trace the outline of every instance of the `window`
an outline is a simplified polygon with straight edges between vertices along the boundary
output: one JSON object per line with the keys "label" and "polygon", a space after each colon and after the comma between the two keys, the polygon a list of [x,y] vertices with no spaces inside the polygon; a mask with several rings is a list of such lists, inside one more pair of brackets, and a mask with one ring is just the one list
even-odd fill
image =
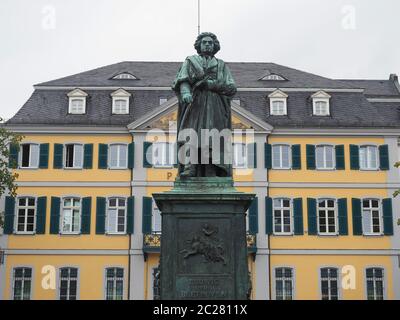
{"label": "window", "polygon": [[77,198],[64,198],[62,204],[62,212],[61,227],[62,233],[68,234],[69,233],[80,233],[81,215],[81,200]]}
{"label": "window", "polygon": [[13,268],[13,299],[16,300],[30,300],[31,296],[32,273],[32,269],[30,268],[23,267]]}
{"label": "window", "polygon": [[232,102],[240,106],[241,104],[241,100],[237,98],[233,99],[232,98]]}
{"label": "window", "polygon": [[107,222],[107,233],[126,233],[126,198],[111,198],[108,199]]}
{"label": "window", "polygon": [[65,168],[82,168],[83,164],[83,145],[77,144],[68,144],[66,145],[65,146]]}
{"label": "window", "polygon": [[335,167],[335,150],[333,146],[325,145],[318,145],[320,146],[316,146],[316,168],[319,169],[334,169]]}
{"label": "window", "polygon": [[384,270],[381,268],[367,268],[366,271],[367,299],[370,300],[383,300],[384,298]]}
{"label": "window", "polygon": [[127,168],[128,158],[128,149],[127,145],[121,144],[112,144],[109,149],[110,155],[109,159],[110,159],[109,167],[112,169],[125,169]]}
{"label": "window", "polygon": [[333,199],[318,199],[318,226],[319,234],[324,235],[337,234],[336,211],[337,211],[336,206],[336,201]]}
{"label": "window", "polygon": [[78,273],[78,269],[76,268],[61,268],[60,271],[59,297],[60,300],[76,300],[77,298],[77,293]]}
{"label": "window", "polygon": [[275,169],[289,169],[290,167],[290,146],[286,145],[273,145],[272,148],[272,168]]}
{"label": "window", "polygon": [[85,114],[85,99],[81,98],[75,98],[70,100],[70,106],[69,113],[72,114]]}
{"label": "window", "polygon": [[121,88],[111,93],[112,101],[112,113],[115,114],[129,114],[129,99],[131,95],[131,93],[130,93],[125,90]]}
{"label": "window", "polygon": [[159,100],[159,104],[161,105],[167,102],[168,100],[168,99],[164,97],[160,97]]}
{"label": "window", "polygon": [[273,202],[273,209],[274,215],[273,219],[274,223],[274,233],[279,234],[291,234],[292,230],[291,223],[291,203],[290,199],[274,199]]}
{"label": "window", "polygon": [[318,101],[314,101],[314,115],[321,116],[328,116],[329,114],[329,105],[328,101],[322,100],[316,100]]}
{"label": "window", "polygon": [[247,149],[246,144],[242,143],[234,143],[233,146],[233,168],[240,169],[247,168]]}
{"label": "window", "polygon": [[123,300],[123,288],[124,276],[124,272],[123,268],[107,268],[106,271],[106,300]]}
{"label": "window", "polygon": [[113,77],[112,79],[121,80],[136,80],[137,78],[133,75],[129,73],[122,73],[120,74],[119,74]]}
{"label": "window", "polygon": [[360,168],[366,170],[374,170],[378,169],[378,150],[377,146],[360,146],[359,151],[360,164]]}
{"label": "window", "polygon": [[381,211],[380,205],[380,201],[376,199],[362,199],[362,227],[364,235],[374,235],[374,234],[378,235],[382,234]]}
{"label": "window", "polygon": [[35,229],[35,219],[36,203],[36,199],[32,197],[22,197],[18,199],[17,206],[16,229],[16,233],[33,233]]}
{"label": "window", "polygon": [[127,99],[115,99],[113,102],[113,114],[128,114],[129,112],[129,100]]}
{"label": "window", "polygon": [[160,142],[158,143],[154,143],[153,146],[153,163],[154,167],[172,167],[174,162],[174,159],[175,155],[173,150],[174,145],[171,143]]}
{"label": "window", "polygon": [[321,282],[321,296],[322,300],[338,300],[338,269],[336,268],[321,268],[320,270]]}
{"label": "window", "polygon": [[270,74],[268,75],[267,75],[261,78],[260,80],[265,80],[278,81],[282,81],[286,80],[286,79],[279,75],[275,74]]}
{"label": "window", "polygon": [[39,145],[37,144],[22,144],[21,146],[21,150],[20,167],[23,168],[38,168],[39,164]]}
{"label": "window", "polygon": [[153,198],[153,202],[152,221],[152,233],[161,233],[162,227],[161,212],[157,206]]}
{"label": "window", "polygon": [[271,115],[285,115],[287,114],[286,109],[286,105],[284,100],[272,100],[271,103]]}
{"label": "window", "polygon": [[293,298],[293,269],[291,268],[276,268],[275,271],[275,286],[276,300],[292,300]]}

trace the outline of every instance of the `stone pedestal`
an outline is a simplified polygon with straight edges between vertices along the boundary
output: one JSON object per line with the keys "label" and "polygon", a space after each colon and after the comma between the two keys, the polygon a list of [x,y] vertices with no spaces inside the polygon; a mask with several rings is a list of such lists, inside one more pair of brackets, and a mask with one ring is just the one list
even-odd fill
{"label": "stone pedestal", "polygon": [[245,213],[255,195],[236,191],[231,178],[186,178],[175,182],[175,188],[169,192],[152,194],[162,214],[162,229],[160,275],[161,279],[161,299],[247,299],[249,284],[247,259],[246,228]]}

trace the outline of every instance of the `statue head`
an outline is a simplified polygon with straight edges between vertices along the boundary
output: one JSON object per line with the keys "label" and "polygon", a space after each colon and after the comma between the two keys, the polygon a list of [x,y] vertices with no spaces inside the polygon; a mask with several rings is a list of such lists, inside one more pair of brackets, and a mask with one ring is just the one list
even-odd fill
{"label": "statue head", "polygon": [[220,44],[215,34],[208,32],[204,32],[200,34],[199,34],[194,45],[195,48],[198,54],[203,55],[208,55],[212,56],[216,54],[220,49]]}

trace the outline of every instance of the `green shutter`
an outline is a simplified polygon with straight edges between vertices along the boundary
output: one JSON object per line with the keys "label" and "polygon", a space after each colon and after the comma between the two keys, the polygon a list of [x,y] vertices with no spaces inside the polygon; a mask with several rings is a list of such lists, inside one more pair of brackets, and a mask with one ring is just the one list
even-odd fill
{"label": "green shutter", "polygon": [[344,145],[337,145],[336,147],[335,145],[336,163],[336,170],[344,170],[345,168],[345,160],[344,149]]}
{"label": "green shutter", "polygon": [[54,144],[54,154],[53,165],[54,169],[62,169],[63,167],[63,145],[61,144]]}
{"label": "green shutter", "polygon": [[108,145],[106,144],[99,144],[98,163],[98,168],[101,169],[107,169],[108,167]]}
{"label": "green shutter", "polygon": [[50,234],[59,234],[60,230],[59,228],[60,218],[60,209],[61,199],[57,197],[51,197],[51,206],[50,225]]}
{"label": "green shutter", "polygon": [[249,143],[251,144],[247,144],[247,158],[248,168],[256,168],[257,166],[257,144],[255,143]]}
{"label": "green shutter", "polygon": [[338,215],[339,231],[339,235],[348,235],[348,223],[347,204],[347,199],[345,198],[340,198],[342,199],[338,199]]}
{"label": "green shutter", "polygon": [[393,235],[393,225],[392,200],[391,198],[387,198],[382,200],[383,218],[384,235]]}
{"label": "green shutter", "polygon": [[273,209],[272,198],[270,197],[265,197],[265,228],[266,234],[272,234],[273,232]]}
{"label": "green shutter", "polygon": [[360,199],[352,198],[352,211],[353,231],[353,235],[361,235],[363,234],[362,229],[362,225],[361,206],[361,201]]}
{"label": "green shutter", "polygon": [[130,196],[132,197],[128,197],[127,204],[127,234],[133,234],[134,232],[134,196]]}
{"label": "green shutter", "polygon": [[255,197],[252,202],[249,208],[248,215],[248,224],[249,228],[248,232],[251,234],[257,234],[258,232],[258,197]]}
{"label": "green shutter", "polygon": [[303,235],[304,231],[303,222],[303,215],[302,202],[302,198],[295,198],[297,199],[293,199],[293,207],[294,227],[294,234],[297,235]]}
{"label": "green shutter", "polygon": [[133,142],[129,144],[128,149],[128,167],[129,169],[133,169],[134,168],[135,148],[134,142]]}
{"label": "green shutter", "polygon": [[388,145],[383,145],[379,146],[379,156],[380,166],[380,170],[389,170],[389,152]]}
{"label": "green shutter", "polygon": [[292,145],[292,169],[295,170],[300,170],[301,168],[301,146],[299,145]]}
{"label": "green shutter", "polygon": [[142,208],[142,233],[145,234],[150,234],[152,231],[152,197],[143,197]]}
{"label": "green shutter", "polygon": [[9,168],[11,168],[16,169],[18,166],[18,161],[19,145],[17,144],[10,144],[9,155],[9,165],[8,163]]}
{"label": "green shutter", "polygon": [[359,161],[359,146],[357,145],[350,145],[350,166],[351,170],[359,170],[360,166]]}
{"label": "green shutter", "polygon": [[308,170],[315,170],[316,166],[315,161],[315,146],[313,145],[306,145],[306,149],[307,167]]}
{"label": "green shutter", "polygon": [[5,201],[5,207],[4,226],[4,234],[12,234],[14,229],[14,225],[15,207],[15,198],[10,196],[6,196]]}
{"label": "green shutter", "polygon": [[96,200],[96,234],[104,234],[105,232],[106,209],[106,198],[102,197],[97,197]]}
{"label": "green shutter", "polygon": [[37,200],[37,209],[36,218],[37,216],[36,223],[36,233],[39,234],[45,234],[46,217],[47,199],[46,197],[39,197]]}
{"label": "green shutter", "polygon": [[85,144],[84,147],[84,155],[83,168],[86,169],[92,169],[93,165],[93,144]]}
{"label": "green shutter", "polygon": [[46,169],[48,168],[49,156],[49,144],[47,143],[45,144],[40,144],[40,148],[39,163],[39,168],[42,169]]}
{"label": "green shutter", "polygon": [[152,143],[150,142],[144,142],[143,145],[143,167],[146,168],[151,168],[152,166]]}
{"label": "green shutter", "polygon": [[272,148],[271,144],[265,143],[264,146],[264,160],[265,168],[267,169],[271,169],[272,167]]}
{"label": "green shutter", "polygon": [[91,197],[86,197],[82,199],[82,203],[81,220],[81,234],[90,234],[91,213]]}
{"label": "green shutter", "polygon": [[308,235],[317,235],[317,216],[316,199],[310,198],[307,199],[308,213]]}

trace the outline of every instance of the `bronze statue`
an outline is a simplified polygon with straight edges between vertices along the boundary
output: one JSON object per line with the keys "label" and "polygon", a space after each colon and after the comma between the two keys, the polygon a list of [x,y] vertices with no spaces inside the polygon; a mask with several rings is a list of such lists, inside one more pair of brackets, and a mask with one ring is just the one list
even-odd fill
{"label": "bronze statue", "polygon": [[[197,135],[198,142],[197,147],[197,161],[184,164],[179,163],[178,171],[179,177],[211,177],[215,176],[224,177],[232,177],[231,161],[224,160],[227,156],[226,147],[231,148],[231,142],[221,138],[218,162],[211,160],[212,149],[202,136],[205,130],[216,130],[220,132],[225,129],[231,130],[231,98],[236,94],[236,86],[228,67],[223,61],[214,56],[220,49],[219,41],[213,33],[205,32],[198,36],[194,46],[199,54],[187,57],[178,72],[172,87],[178,97],[179,103],[177,127],[179,137],[179,133],[186,129],[192,129]],[[178,149],[186,142],[178,138]],[[207,144],[207,151],[199,148]],[[205,153],[207,159],[206,164],[204,160]]]}

